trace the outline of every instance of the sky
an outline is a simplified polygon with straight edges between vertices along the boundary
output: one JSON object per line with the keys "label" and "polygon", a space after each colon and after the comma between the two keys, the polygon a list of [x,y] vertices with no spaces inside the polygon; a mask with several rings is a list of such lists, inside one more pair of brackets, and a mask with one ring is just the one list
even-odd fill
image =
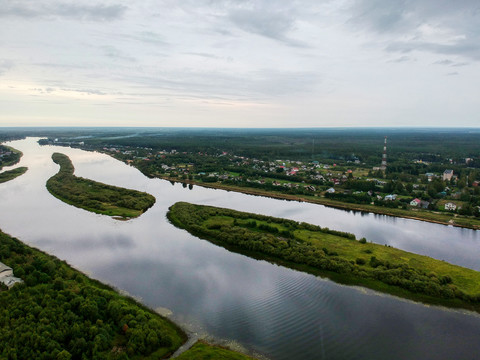
{"label": "sky", "polygon": [[411,127],[480,127],[480,2],[476,0],[274,0],[159,0],[125,1],[121,0],[75,1],[53,0],[0,0],[0,126],[110,126],[241,127]]}

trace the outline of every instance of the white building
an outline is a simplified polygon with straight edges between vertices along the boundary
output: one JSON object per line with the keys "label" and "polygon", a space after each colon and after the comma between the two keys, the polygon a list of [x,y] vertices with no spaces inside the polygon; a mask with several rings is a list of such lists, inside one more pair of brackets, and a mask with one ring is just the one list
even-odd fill
{"label": "white building", "polygon": [[0,279],[4,277],[11,276],[13,276],[13,272],[12,268],[11,268],[4,264],[0,262]]}
{"label": "white building", "polygon": [[452,179],[453,175],[453,170],[449,169],[448,169],[444,171],[442,178],[443,181],[450,180]]}
{"label": "white building", "polygon": [[4,264],[0,262],[0,283],[6,284],[5,285],[9,288],[10,288],[17,283],[23,282],[22,280],[13,276],[13,269]]}
{"label": "white building", "polygon": [[454,211],[455,211],[457,207],[455,203],[449,202],[445,204],[445,210]]}
{"label": "white building", "polygon": [[420,199],[416,198],[414,199],[410,202],[411,207],[412,206],[418,207],[416,206],[420,205],[421,201]]}
{"label": "white building", "polygon": [[390,195],[385,196],[384,200],[387,201],[395,201],[397,196],[396,194],[388,194]]}

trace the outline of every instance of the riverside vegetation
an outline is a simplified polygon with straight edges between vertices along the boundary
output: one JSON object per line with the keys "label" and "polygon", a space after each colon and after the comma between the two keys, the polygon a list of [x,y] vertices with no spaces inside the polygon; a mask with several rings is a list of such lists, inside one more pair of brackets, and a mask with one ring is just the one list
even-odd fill
{"label": "riverside vegetation", "polygon": [[[16,149],[2,145],[0,145],[0,170],[2,170],[3,166],[10,166],[14,165],[19,162],[23,154],[22,152]],[[28,169],[27,167],[20,167],[0,173],[0,184],[14,179],[19,176],[24,174]]]}
{"label": "riverside vegetation", "polygon": [[17,168],[0,173],[0,183],[3,183],[12,180],[21,175],[25,173],[28,169],[27,167],[21,167]]}
{"label": "riverside vegetation", "polygon": [[255,359],[244,354],[233,352],[230,350],[222,347],[211,345],[202,341],[198,341],[187,351],[183,353],[176,358],[179,360],[244,360],[250,360]]}
{"label": "riverside vegetation", "polygon": [[131,299],[120,295],[109,287],[89,278],[58,259],[22,243],[18,240],[0,232],[0,261],[13,268],[15,275],[23,279],[24,283],[18,284],[8,291],[0,291],[0,359],[123,359],[159,359],[174,352],[186,339],[186,335],[176,325]]}
{"label": "riverside vegetation", "polygon": [[336,281],[348,284],[360,285],[376,290],[423,302],[480,311],[480,272],[454,265],[428,257],[411,253],[390,247],[366,242],[365,238],[357,240],[354,235],[310,224],[227,209],[180,202],[171,206],[167,215],[169,220],[176,226],[186,229],[191,233],[228,249],[258,258],[269,260],[290,267],[316,274],[327,276]]}
{"label": "riverside vegetation", "polygon": [[67,203],[86,210],[101,214],[120,217],[125,219],[138,217],[155,203],[155,198],[151,195],[144,192],[108,185],[83,178],[74,176],[74,168],[72,162],[65,154],[55,153],[52,156],[53,161],[61,166],[59,172],[48,180],[46,185],[49,192],[56,197]]}
{"label": "riverside vegetation", "polygon": [[[0,358],[9,360],[22,359],[104,359],[108,360],[149,359],[163,359],[174,353],[187,339],[186,334],[175,324],[132,299],[119,294],[110,287],[88,277],[62,261],[37,249],[27,246],[20,241],[0,231],[0,261],[13,268],[15,275],[23,279],[24,283],[17,284],[8,290],[0,283]],[[200,341],[180,355],[179,359],[201,359],[220,360],[224,359],[245,360],[254,358],[226,349]]]}

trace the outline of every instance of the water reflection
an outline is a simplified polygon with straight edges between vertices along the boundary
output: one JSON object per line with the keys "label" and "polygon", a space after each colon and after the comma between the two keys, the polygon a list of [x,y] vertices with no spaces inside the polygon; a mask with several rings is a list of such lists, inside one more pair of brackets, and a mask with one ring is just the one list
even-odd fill
{"label": "water reflection", "polygon": [[[9,143],[25,153],[19,166],[28,166],[30,171],[9,183],[0,184],[0,228],[43,250],[54,254],[95,277],[127,291],[153,308],[163,307],[171,310],[173,319],[201,333],[206,332],[220,339],[234,340],[251,350],[265,354],[273,359],[404,359],[408,358],[439,359],[469,359],[480,352],[480,317],[472,314],[425,306],[379,294],[360,288],[342,286],[329,281],[229,252],[174,227],[164,218],[169,206],[178,201],[184,201],[226,207],[307,222],[355,233],[360,237],[479,269],[479,232],[415,221],[328,208],[318,205],[272,199],[197,187],[185,191],[185,186],[157,179],[148,179],[135,169],[101,154],[67,148],[39,147],[33,139]],[[59,170],[50,157],[54,151],[66,153],[75,165],[75,174],[110,184],[148,192],[156,197],[157,203],[139,218],[123,222],[72,207],[51,196],[45,188],[45,181]]]}

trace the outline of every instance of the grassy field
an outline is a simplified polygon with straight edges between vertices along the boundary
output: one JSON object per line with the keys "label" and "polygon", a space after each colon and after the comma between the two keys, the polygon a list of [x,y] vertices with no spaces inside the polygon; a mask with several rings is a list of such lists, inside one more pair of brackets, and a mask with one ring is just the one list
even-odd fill
{"label": "grassy field", "polygon": [[28,169],[27,167],[20,167],[11,170],[0,173],[0,183],[3,183],[14,179],[19,176],[23,175]]}
{"label": "grassy field", "polygon": [[428,257],[381,245],[370,243],[364,239],[356,240],[354,236],[308,224],[219,208],[182,203],[177,203],[170,208],[168,217],[172,223],[187,230],[193,234],[235,251],[259,258],[263,258],[280,264],[316,274],[325,275],[336,281],[344,283],[361,285],[377,290],[423,302],[471,309],[480,312],[480,272],[454,265]]}
{"label": "grassy field", "polygon": [[61,166],[59,172],[48,180],[46,186],[50,193],[61,200],[67,203],[83,209],[97,213],[126,219],[131,218],[138,217],[155,203],[155,199],[152,195],[142,192],[108,185],[87,179],[74,176],[74,167],[70,160],[65,154],[55,153],[52,156],[53,161]]}
{"label": "grassy field", "polygon": [[175,359],[182,360],[252,360],[253,358],[246,355],[229,350],[222,347],[211,345],[201,341],[198,342],[188,350],[180,355]]}

